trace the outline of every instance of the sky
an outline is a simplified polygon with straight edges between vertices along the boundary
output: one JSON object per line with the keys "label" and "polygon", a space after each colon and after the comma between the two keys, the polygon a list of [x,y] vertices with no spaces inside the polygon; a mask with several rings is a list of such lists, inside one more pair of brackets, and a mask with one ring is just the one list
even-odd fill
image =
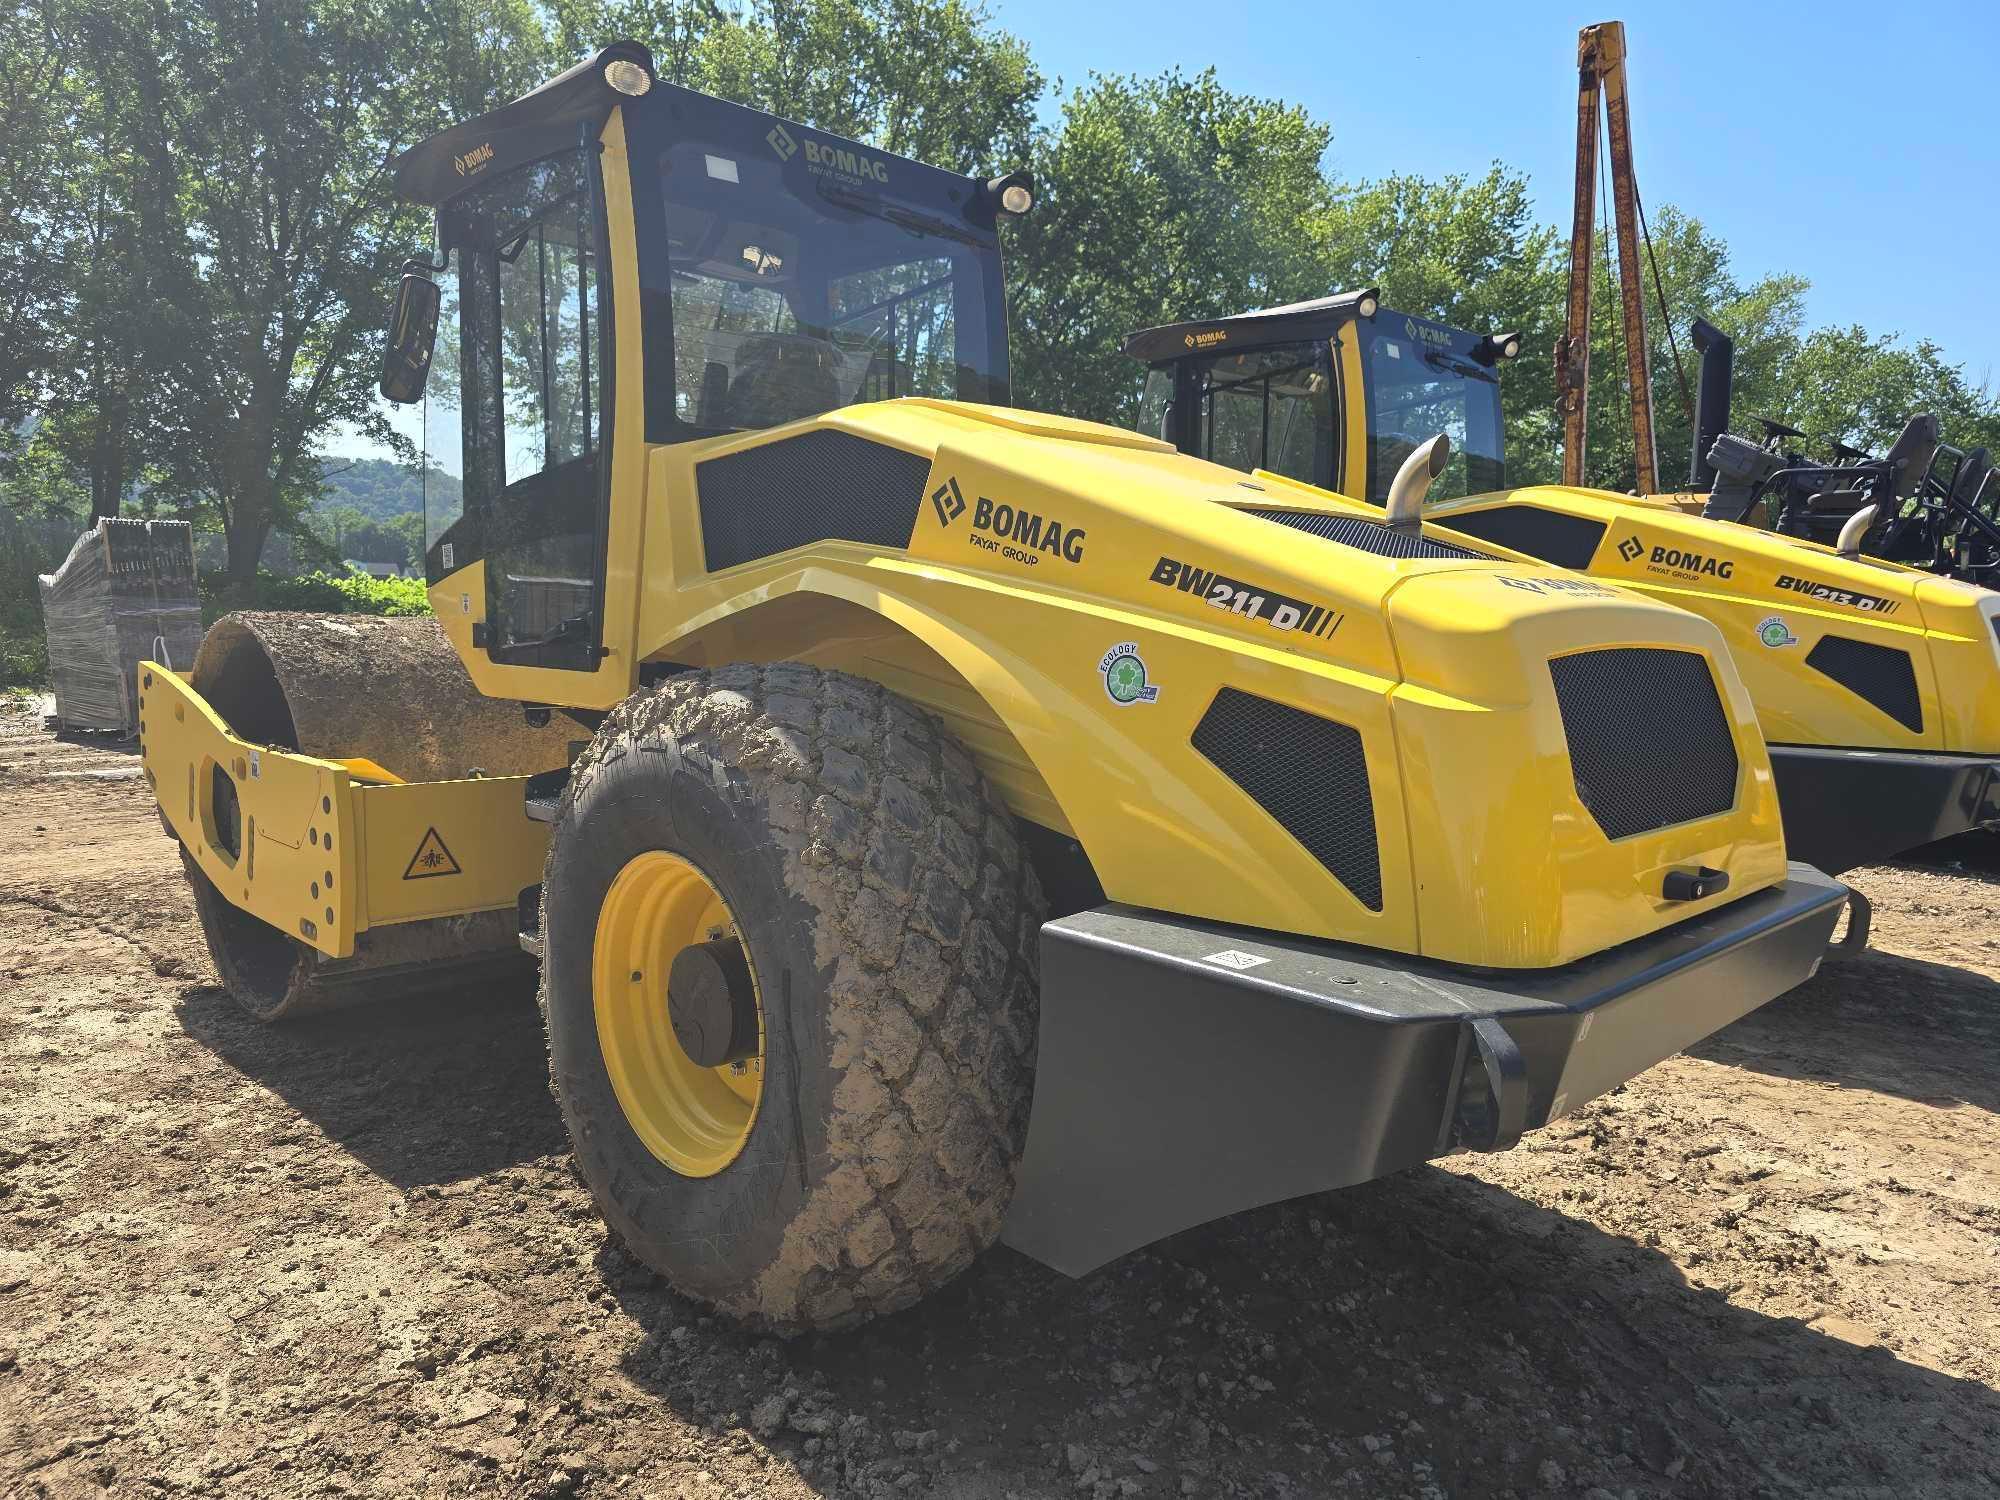
{"label": "sky", "polygon": [[2000,372],[2000,298],[1992,268],[2000,227],[2000,5],[1937,1],[1896,6],[1844,0],[1774,4],[1752,0],[1580,6],[1532,1],[1361,7],[1327,0],[1267,0],[1255,7],[1176,0],[988,0],[995,21],[1026,42],[1043,71],[1073,87],[1094,71],[1139,74],[1213,66],[1225,88],[1296,102],[1335,130],[1327,167],[1341,178],[1482,172],[1495,159],[1528,175],[1543,219],[1567,228],[1573,184],[1577,31],[1607,18],[1625,21],[1636,178],[1650,213],[1669,202],[1700,219],[1729,245],[1739,281],[1788,270],[1809,278],[1808,324],[1848,324],[1935,341],[1976,380]]}
{"label": "sky", "polygon": [[[1700,219],[1728,244],[1740,283],[1781,271],[1808,278],[1808,326],[1861,324],[1872,332],[1933,339],[1975,382],[2000,381],[2000,298],[1991,264],[2000,241],[2000,88],[1990,80],[2000,56],[2000,4],[1933,0],[1897,8],[1839,0],[1811,4],[1700,0],[1598,8],[1528,0],[1401,8],[1361,7],[1324,0],[1266,0],[1255,8],[1207,0],[987,0],[995,22],[1023,40],[1051,82],[1043,116],[1058,118],[1060,94],[1098,72],[1141,74],[1214,67],[1226,88],[1296,102],[1335,130],[1326,166],[1340,178],[1481,173],[1495,159],[1527,175],[1543,220],[1566,227],[1573,187],[1576,34],[1582,25],[1616,17],[1626,23],[1635,169],[1649,214],[1670,203]],[[333,451],[374,456],[381,451],[350,433],[332,442]]]}

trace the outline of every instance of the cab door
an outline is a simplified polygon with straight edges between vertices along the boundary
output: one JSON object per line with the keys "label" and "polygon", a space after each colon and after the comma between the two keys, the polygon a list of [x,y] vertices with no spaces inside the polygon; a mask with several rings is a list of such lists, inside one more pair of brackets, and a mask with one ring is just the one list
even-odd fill
{"label": "cab door", "polygon": [[594,671],[603,642],[603,453],[608,435],[604,350],[606,343],[598,185],[590,154],[571,152],[537,165],[507,183],[502,199],[468,222],[462,282],[466,405],[473,414],[467,468],[479,472],[468,490],[483,497],[478,526],[485,563],[485,616],[474,642],[497,664]]}
{"label": "cab door", "polygon": [[1301,341],[1240,352],[1203,355],[1182,361],[1176,399],[1181,411],[1182,450],[1241,471],[1260,469],[1319,486],[1330,485],[1335,467],[1332,376],[1326,345],[1317,341]]}

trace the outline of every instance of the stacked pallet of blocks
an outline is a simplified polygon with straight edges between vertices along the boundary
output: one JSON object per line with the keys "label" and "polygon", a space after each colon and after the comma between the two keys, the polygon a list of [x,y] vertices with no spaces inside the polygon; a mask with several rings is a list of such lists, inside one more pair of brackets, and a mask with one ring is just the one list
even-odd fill
{"label": "stacked pallet of blocks", "polygon": [[202,633],[192,528],[188,522],[105,518],[78,539],[60,568],[39,578],[57,720],[62,728],[133,734],[138,729],[134,671],[141,660],[152,659],[184,671],[191,667]]}

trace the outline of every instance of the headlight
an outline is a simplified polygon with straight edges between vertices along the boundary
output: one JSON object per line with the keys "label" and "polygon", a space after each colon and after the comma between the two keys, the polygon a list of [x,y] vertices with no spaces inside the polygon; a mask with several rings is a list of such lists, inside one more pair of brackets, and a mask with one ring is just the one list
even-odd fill
{"label": "headlight", "polygon": [[606,65],[604,72],[605,81],[614,91],[633,97],[640,97],[649,92],[653,81],[644,67],[628,59],[615,59]]}

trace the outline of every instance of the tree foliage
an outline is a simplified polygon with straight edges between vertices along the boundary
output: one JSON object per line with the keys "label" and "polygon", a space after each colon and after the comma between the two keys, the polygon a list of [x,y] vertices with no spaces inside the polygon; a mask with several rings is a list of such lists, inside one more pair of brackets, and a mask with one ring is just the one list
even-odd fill
{"label": "tree foliage", "polygon": [[[1134,329],[1377,285],[1389,306],[1472,329],[1523,333],[1525,353],[1502,373],[1511,475],[1532,482],[1560,471],[1551,354],[1562,317],[1564,249],[1558,230],[1536,220],[1526,179],[1500,162],[1473,176],[1336,179],[1324,169],[1332,128],[1285,101],[1233,92],[1215,72],[1092,76],[1037,124],[1045,83],[1027,45],[968,0],[246,0],[16,0],[0,11],[0,493],[17,512],[83,517],[124,508],[189,516],[227,530],[230,573],[247,590],[267,535],[291,534],[309,556],[414,551],[419,488],[325,458],[332,439],[357,433],[409,458],[372,393],[381,318],[400,260],[427,245],[429,217],[392,201],[386,162],[415,139],[523,93],[593,47],[626,34],[648,42],[666,78],[946,167],[988,175],[1030,162],[1038,175],[1038,208],[1006,231],[1015,399],[1025,405],[1123,423],[1133,419],[1140,372],[1117,352]],[[1802,278],[1740,273],[1719,236],[1693,216],[1657,205],[1651,235],[1668,311],[1663,319],[1645,266],[1662,474],[1673,480],[1687,462],[1691,320],[1703,316],[1735,337],[1738,425],[1759,414],[1793,422],[1813,438],[1882,448],[1914,411],[1935,410],[1953,442],[2000,444],[2000,404],[1931,340],[1858,327],[1807,329]],[[1607,258],[1598,264],[1590,433],[1592,480],[1624,489],[1634,474],[1617,304]]]}
{"label": "tree foliage", "polygon": [[1227,91],[1211,69],[1191,78],[1173,72],[1154,79],[1100,77],[1065,100],[1059,125],[1035,142],[1038,206],[1011,230],[1009,290],[1015,395],[1021,404],[1128,425],[1135,415],[1139,371],[1117,351],[1126,334],[1159,323],[1216,316],[1327,293],[1329,266],[1323,238],[1313,232],[1331,210],[1333,189],[1319,167],[1332,133],[1296,107]]}
{"label": "tree foliage", "polygon": [[961,0],[759,0],[735,12],[705,0],[552,0],[557,45],[571,57],[625,36],[648,43],[662,78],[929,163],[970,173],[1025,160],[1043,81],[1024,44],[993,25],[984,7]]}

